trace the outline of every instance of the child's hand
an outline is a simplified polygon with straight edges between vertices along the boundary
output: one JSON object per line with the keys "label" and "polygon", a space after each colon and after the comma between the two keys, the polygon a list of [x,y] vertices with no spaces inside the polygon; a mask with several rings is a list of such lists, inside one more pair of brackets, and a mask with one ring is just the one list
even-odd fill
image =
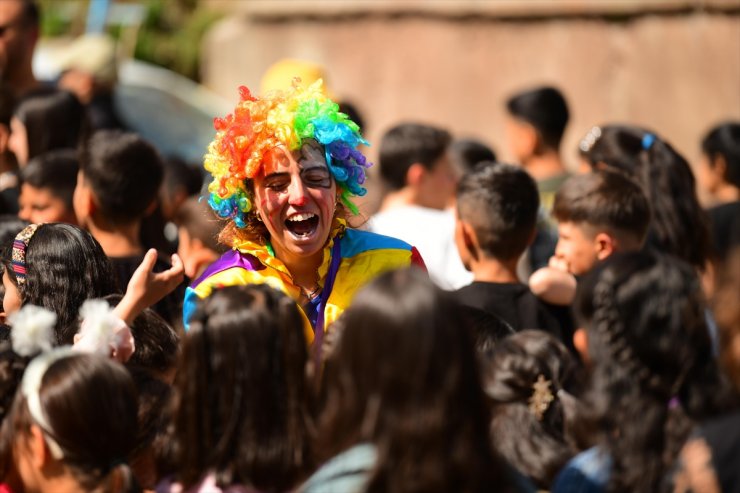
{"label": "child's hand", "polygon": [[[559,265],[553,265],[554,256],[550,262],[550,266],[539,269],[532,274],[529,279],[529,288],[537,297],[549,303],[562,306],[570,305],[574,301],[577,282],[574,276],[568,272]],[[559,260],[556,262],[563,262]]]}
{"label": "child's hand", "polygon": [[146,308],[154,304],[171,292],[183,281],[184,275],[183,263],[177,254],[172,254],[172,267],[165,271],[157,273],[152,272],[157,258],[157,253],[156,249],[150,249],[146,254],[143,261],[131,277],[125,295],[114,311],[115,314],[130,326],[135,318]]}

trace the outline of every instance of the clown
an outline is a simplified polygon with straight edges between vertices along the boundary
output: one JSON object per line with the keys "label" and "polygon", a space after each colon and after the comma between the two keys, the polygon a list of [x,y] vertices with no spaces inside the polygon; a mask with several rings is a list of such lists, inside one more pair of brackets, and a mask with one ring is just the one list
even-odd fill
{"label": "clown", "polygon": [[211,175],[209,204],[226,223],[218,239],[232,249],[206,270],[187,290],[184,308],[184,319],[187,326],[198,298],[207,297],[214,288],[229,285],[266,283],[292,297],[303,310],[307,341],[318,340],[349,304],[358,288],[382,272],[415,264],[423,267],[423,261],[414,248],[399,240],[349,228],[346,220],[359,212],[350,198],[364,195],[365,171],[370,165],[356,147],[367,143],[360,134],[358,126],[338,109],[338,105],[325,95],[320,81],[303,88],[295,81],[291,89],[255,97],[244,87],[240,88],[241,99],[232,115],[215,120],[216,136],[205,157],[205,168]]}

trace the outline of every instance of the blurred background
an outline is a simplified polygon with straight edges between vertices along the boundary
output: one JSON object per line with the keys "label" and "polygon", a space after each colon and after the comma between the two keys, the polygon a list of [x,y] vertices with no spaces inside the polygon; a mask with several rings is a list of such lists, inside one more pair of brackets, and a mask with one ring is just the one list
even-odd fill
{"label": "blurred background", "polygon": [[[740,119],[740,0],[138,0],[43,0],[43,38],[34,63],[38,77],[55,77],[54,55],[82,33],[104,31],[116,38],[119,76],[116,99],[123,117],[164,151],[197,165],[213,135],[211,119],[229,112],[237,100],[237,86],[244,84],[258,93],[264,73],[275,63],[285,58],[311,61],[322,67],[331,96],[354,103],[364,119],[367,139],[374,143],[394,123],[412,120],[446,127],[457,137],[473,137],[491,145],[503,162],[513,160],[504,138],[505,99],[513,93],[546,83],[562,89],[572,111],[562,150],[568,166],[576,168],[577,143],[592,126],[607,122],[630,123],[651,128],[666,138],[694,164],[700,157],[699,141],[707,130],[722,120]],[[378,199],[371,176],[370,190],[363,207],[372,211]],[[366,151],[371,160],[376,157],[372,146]]]}

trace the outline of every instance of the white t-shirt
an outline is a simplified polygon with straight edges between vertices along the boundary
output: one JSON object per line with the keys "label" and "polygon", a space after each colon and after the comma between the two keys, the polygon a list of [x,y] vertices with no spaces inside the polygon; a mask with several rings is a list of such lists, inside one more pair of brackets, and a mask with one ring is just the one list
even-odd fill
{"label": "white t-shirt", "polygon": [[370,218],[367,224],[368,229],[376,233],[397,238],[406,242],[417,248],[425,263],[431,279],[443,289],[454,290],[471,283],[473,279],[472,273],[466,270],[462,263],[454,239],[455,223],[454,212],[447,210],[440,210],[416,206],[400,206],[376,214]]}

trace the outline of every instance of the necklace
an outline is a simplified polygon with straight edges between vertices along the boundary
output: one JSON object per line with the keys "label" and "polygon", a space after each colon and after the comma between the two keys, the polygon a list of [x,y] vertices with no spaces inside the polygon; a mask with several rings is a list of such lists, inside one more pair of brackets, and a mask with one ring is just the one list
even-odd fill
{"label": "necklace", "polygon": [[306,289],[302,288],[301,289],[303,293],[308,299],[308,300],[312,300],[315,299],[318,294],[321,290],[321,286],[317,284],[316,284],[315,288],[309,292]]}

